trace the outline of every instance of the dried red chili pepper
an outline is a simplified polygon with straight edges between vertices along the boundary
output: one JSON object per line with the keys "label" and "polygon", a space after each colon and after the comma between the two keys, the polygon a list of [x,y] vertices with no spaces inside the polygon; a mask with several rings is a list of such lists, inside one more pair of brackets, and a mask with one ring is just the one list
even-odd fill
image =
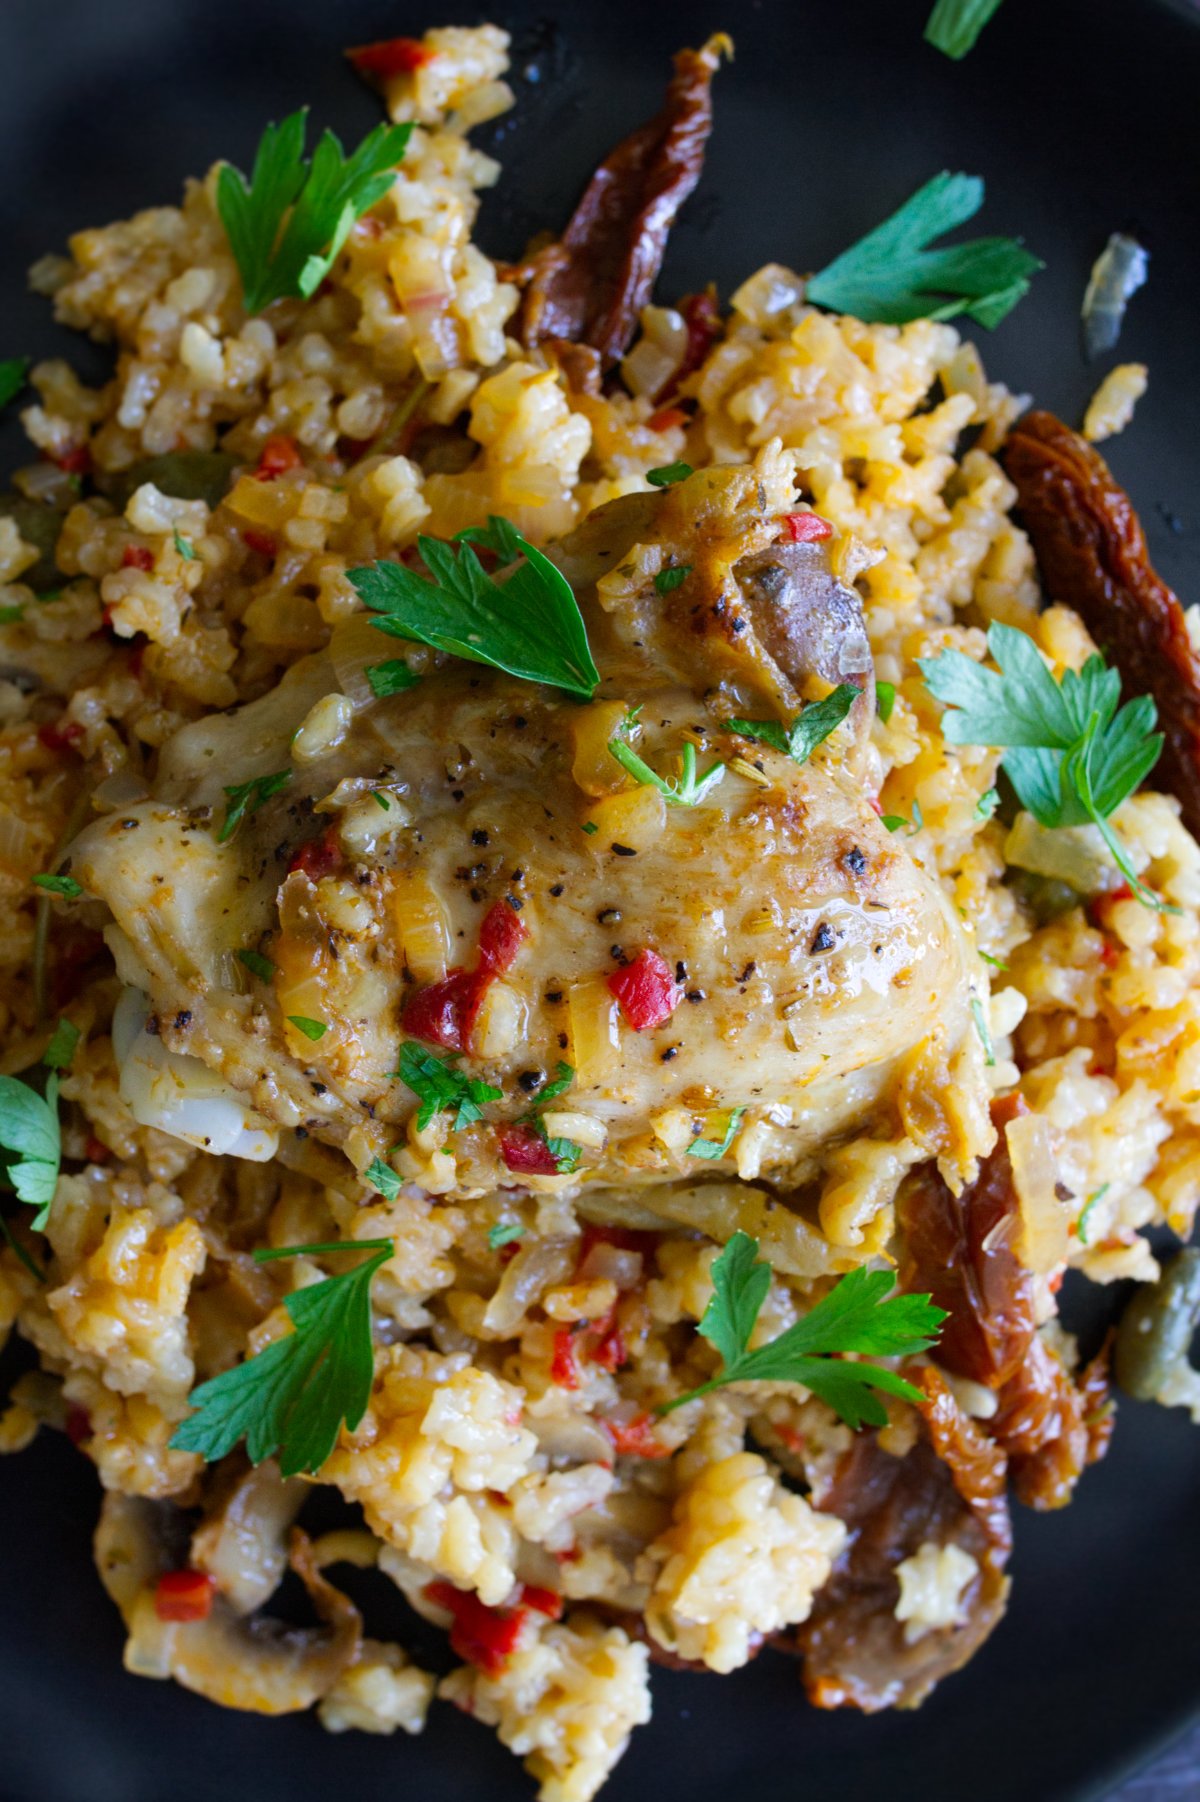
{"label": "dried red chili pepper", "polygon": [[148,572],[153,569],[155,560],[153,552],[147,547],[130,544],[123,549],[121,568],[134,568],[144,572]]}
{"label": "dried red chili pepper", "polygon": [[596,171],[560,239],[534,255],[516,274],[525,286],[518,331],[527,348],[550,338],[583,340],[597,349],[606,368],[618,360],[632,340],[641,308],[650,298],[676,213],[698,182],[712,120],[710,84],[723,46],[713,38],[699,51],[685,49],[675,56],[675,72],[661,112],[617,146]]}
{"label": "dried red chili pepper", "polygon": [[1189,830],[1200,833],[1200,657],[1192,645],[1182,604],[1153,568],[1140,522],[1129,498],[1094,448],[1050,413],[1034,411],[1013,427],[1004,452],[1005,469],[1016,487],[1021,518],[1031,538],[1046,592],[1077,611],[1110,661],[1120,670],[1126,699],[1146,692],[1154,698],[1166,743],[1152,780],[1179,798]]}

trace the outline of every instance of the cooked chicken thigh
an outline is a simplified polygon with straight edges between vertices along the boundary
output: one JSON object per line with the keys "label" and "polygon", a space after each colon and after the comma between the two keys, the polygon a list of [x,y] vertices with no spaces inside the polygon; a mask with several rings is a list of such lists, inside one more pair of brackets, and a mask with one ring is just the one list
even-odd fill
{"label": "cooked chicken thigh", "polygon": [[[405,693],[359,705],[342,696],[329,654],[302,659],[264,699],[182,730],[164,751],[154,795],[89,827],[74,848],[71,871],[110,911],[109,941],[150,1025],[126,1059],[155,1039],[159,1087],[190,1080],[182,1053],[220,1079],[232,1149],[258,1156],[295,1128],[343,1148],[360,1169],[407,1138],[435,1160],[444,1192],[476,1192],[523,1171],[554,1184],[647,1183],[697,1174],[689,1143],[722,1137],[731,1108],[744,1108],[755,1148],[737,1167],[791,1183],[809,1176],[820,1148],[889,1105],[899,1072],[925,1053],[944,1064],[969,1027],[963,941],[935,886],[881,824],[863,787],[874,689],[857,594],[834,575],[826,543],[787,543],[752,471],[723,468],[601,508],[554,554],[576,589],[602,682],[591,703],[414,646],[408,659],[423,680]],[[414,1092],[396,1075],[403,1040],[418,1039],[503,1093],[459,1128],[450,1109],[418,1133]],[[847,679],[863,690],[846,721],[803,765],[728,728],[731,717],[791,720],[802,704]],[[669,805],[655,786],[635,784],[607,748],[619,730],[654,769],[668,774],[686,743],[697,747],[699,769],[731,759],[724,777],[697,806]],[[515,1125],[565,1064],[575,1079],[547,1110],[543,1127],[583,1148],[574,1174],[543,1177],[519,1149],[532,1128]],[[223,788],[287,770],[291,776],[222,843]],[[334,643],[364,642],[363,663],[394,650],[362,615]],[[688,578],[661,595],[652,577],[669,564],[688,565]],[[134,1106],[156,1106],[145,1072]]]}

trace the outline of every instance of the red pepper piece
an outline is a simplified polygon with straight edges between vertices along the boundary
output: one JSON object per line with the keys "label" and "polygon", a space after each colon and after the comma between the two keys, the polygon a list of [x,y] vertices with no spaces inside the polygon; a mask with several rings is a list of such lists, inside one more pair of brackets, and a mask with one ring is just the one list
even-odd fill
{"label": "red pepper piece", "polygon": [[417,39],[402,36],[347,49],[345,55],[357,72],[368,79],[383,80],[402,74],[415,72],[431,60],[436,53]]}
{"label": "red pepper piece", "polygon": [[601,1423],[613,1443],[615,1452],[619,1454],[654,1459],[670,1457],[672,1452],[655,1437],[652,1429],[653,1424],[649,1415],[643,1412],[629,1421],[605,1421]]}
{"label": "red pepper piece", "polygon": [[125,547],[122,556],[121,568],[135,568],[146,573],[153,569],[155,559],[152,551],[147,547],[130,544]]}
{"label": "red pepper piece", "polygon": [[453,1620],[449,1635],[451,1647],[458,1655],[490,1676],[500,1676],[516,1647],[529,1611],[525,1607],[489,1608],[472,1593],[460,1590],[447,1582],[436,1581],[425,1586],[423,1593],[429,1601],[451,1613]]}
{"label": "red pepper piece", "polygon": [[208,1574],[192,1569],[184,1569],[164,1574],[160,1579],[155,1590],[155,1610],[159,1619],[166,1622],[193,1622],[206,1619],[211,1612],[215,1589],[214,1581]]}
{"label": "red pepper piece", "polygon": [[647,421],[649,429],[656,432],[660,432],[688,423],[688,416],[682,409],[675,407],[665,407],[654,413]]}
{"label": "red pepper piece", "polygon": [[581,1384],[574,1349],[574,1334],[570,1327],[562,1327],[554,1335],[550,1378],[557,1386],[570,1391],[578,1390]]}
{"label": "red pepper piece", "polygon": [[65,1419],[65,1431],[72,1444],[78,1447],[93,1434],[90,1415],[86,1409],[77,1404],[70,1404]]}
{"label": "red pepper piece", "polygon": [[277,553],[277,544],[273,535],[253,528],[245,528],[242,532],[243,539],[248,548],[267,559],[274,559]]}
{"label": "red pepper piece", "polygon": [[272,435],[267,438],[263,446],[255,473],[256,480],[270,481],[285,473],[303,466],[303,459],[293,440],[285,435]]}
{"label": "red pepper piece", "polygon": [[682,998],[683,988],[675,979],[669,966],[656,950],[645,948],[630,963],[613,972],[607,979],[607,986],[618,1002],[628,1024],[637,1031],[653,1030],[670,1018]]}
{"label": "red pepper piece", "polygon": [[556,1592],[542,1587],[525,1584],[521,1586],[519,1604],[553,1619],[561,1618],[563,1610],[563,1597]]}
{"label": "red pepper piece", "polygon": [[628,1352],[624,1338],[616,1321],[616,1311],[615,1307],[603,1321],[597,1323],[595,1330],[600,1336],[598,1342],[589,1354],[591,1361],[607,1371],[614,1373],[628,1361]]}
{"label": "red pepper piece", "polygon": [[655,398],[660,405],[674,393],[684,379],[702,366],[713,343],[720,337],[723,326],[714,291],[711,287],[703,292],[684,297],[679,304],[687,329],[687,339],[683,359],[674,374]]}
{"label": "red pepper piece", "polygon": [[41,726],[38,730],[38,740],[47,750],[60,751],[70,748],[75,748],[84,737],[84,728],[79,722],[66,719],[64,715],[58,721]]}
{"label": "red pepper piece", "polygon": [[50,460],[66,473],[81,476],[89,473],[92,466],[90,450],[87,444],[74,447],[58,456],[51,456]]}
{"label": "red pepper piece", "polygon": [[833,535],[833,524],[815,513],[807,512],[796,512],[784,515],[782,522],[787,536],[792,542],[807,543],[822,541]]}
{"label": "red pepper piece", "polygon": [[556,1160],[548,1145],[529,1124],[517,1123],[502,1129],[498,1135],[501,1154],[508,1169],[518,1173],[553,1175],[559,1174]]}
{"label": "red pepper piece", "polygon": [[[493,980],[509,969],[529,933],[511,907],[501,901],[490,907],[481,925],[478,963],[475,971],[453,970],[443,980],[417,992],[404,1007],[401,1019],[405,1031],[414,1037],[446,1049],[466,1051],[487,990]],[[531,1168],[527,1165],[510,1165],[514,1168]]]}
{"label": "red pepper piece", "polygon": [[300,870],[314,882],[321,878],[335,873],[341,866],[343,859],[341,847],[336,827],[331,825],[321,835],[300,845],[292,855],[288,867],[289,873]]}
{"label": "red pepper piece", "polygon": [[89,1135],[85,1143],[85,1158],[87,1162],[103,1164],[108,1161],[112,1154],[110,1148],[93,1135]]}

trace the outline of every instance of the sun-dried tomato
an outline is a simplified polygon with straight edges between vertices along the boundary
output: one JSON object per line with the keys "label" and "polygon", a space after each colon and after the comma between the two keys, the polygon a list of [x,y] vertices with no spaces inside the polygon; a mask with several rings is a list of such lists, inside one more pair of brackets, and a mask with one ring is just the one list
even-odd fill
{"label": "sun-dried tomato", "polygon": [[608,975],[607,986],[616,999],[628,1024],[637,1031],[652,1031],[670,1018],[683,996],[683,987],[675,979],[670,967],[657,951],[647,947],[627,964]]}

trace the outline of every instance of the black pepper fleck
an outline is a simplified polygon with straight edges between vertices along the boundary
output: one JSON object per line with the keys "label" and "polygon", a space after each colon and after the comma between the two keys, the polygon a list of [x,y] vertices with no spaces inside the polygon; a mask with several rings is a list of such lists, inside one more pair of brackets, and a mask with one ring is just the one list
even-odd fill
{"label": "black pepper fleck", "polygon": [[831,926],[826,922],[822,921],[818,926],[810,944],[810,953],[814,955],[832,949],[836,941],[836,936]]}
{"label": "black pepper fleck", "polygon": [[687,991],[685,998],[690,1003],[700,1003],[707,999],[706,992],[700,989],[694,989]]}
{"label": "black pepper fleck", "polygon": [[530,1069],[520,1073],[517,1080],[520,1087],[526,1094],[531,1094],[541,1087],[544,1081],[544,1074],[541,1070]]}
{"label": "black pepper fleck", "polygon": [[868,868],[868,857],[859,847],[853,847],[844,854],[843,861],[848,870],[855,876],[862,876]]}
{"label": "black pepper fleck", "polygon": [[560,882],[551,886],[548,892],[552,897],[557,898],[564,894],[565,885]]}
{"label": "black pepper fleck", "polygon": [[616,855],[624,857],[631,857],[637,854],[634,848],[629,847],[619,843],[614,842],[611,847],[612,850]]}
{"label": "black pepper fleck", "polygon": [[747,982],[756,973],[756,964],[755,960],[750,960],[741,972],[738,978],[738,982]]}
{"label": "black pepper fleck", "polygon": [[615,906],[606,906],[599,911],[596,917],[599,924],[604,925],[610,925],[620,923],[622,917],[621,910]]}
{"label": "black pepper fleck", "polygon": [[559,989],[546,991],[544,998],[547,1003],[552,1005],[556,1005],[561,1003],[563,999],[563,991]]}
{"label": "black pepper fleck", "polygon": [[489,843],[489,836],[486,830],[481,828],[472,829],[471,836],[471,841],[475,846],[486,847]]}
{"label": "black pepper fleck", "polygon": [[174,1026],[177,1031],[186,1031],[190,1026],[193,1016],[191,1010],[180,1010],[176,1015],[174,1021]]}
{"label": "black pepper fleck", "polygon": [[681,984],[686,983],[688,975],[686,963],[682,960],[677,960],[675,968],[675,981]]}
{"label": "black pepper fleck", "polygon": [[674,1046],[669,1046],[660,1053],[660,1061],[667,1062],[673,1061],[678,1054],[678,1047]]}

